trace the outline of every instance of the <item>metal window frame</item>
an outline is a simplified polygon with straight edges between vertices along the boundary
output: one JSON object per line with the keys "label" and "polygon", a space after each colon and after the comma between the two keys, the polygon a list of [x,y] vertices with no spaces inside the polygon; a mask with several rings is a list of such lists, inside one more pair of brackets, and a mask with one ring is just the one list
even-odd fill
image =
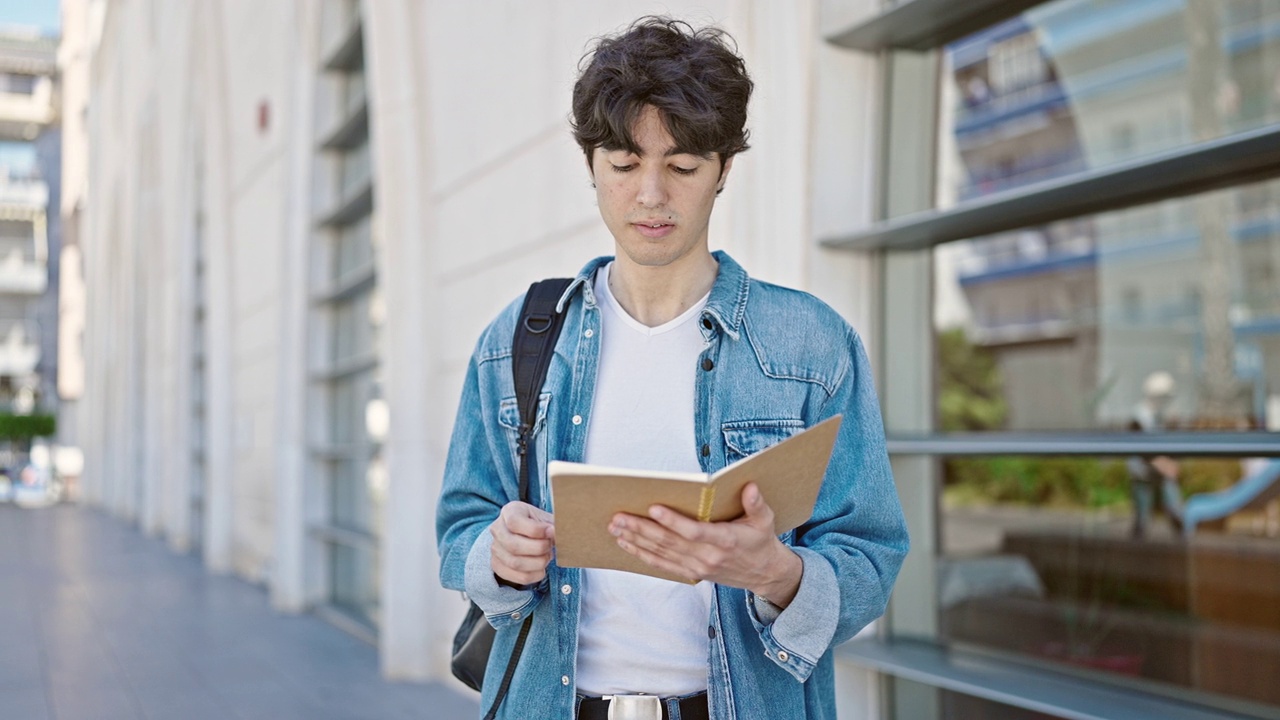
{"label": "metal window frame", "polygon": [[966,456],[1016,455],[1021,456],[1108,456],[1163,455],[1179,457],[1280,457],[1280,433],[1274,432],[1184,432],[1135,433],[1121,432],[976,432],[968,433],[892,434],[886,439],[889,455]]}
{"label": "metal window frame", "polygon": [[921,250],[952,241],[976,237],[1083,216],[1158,202],[1280,177],[1280,123],[1115,164],[986,196],[945,209],[931,209],[878,222],[851,234],[819,240],[825,247],[855,250]]}
{"label": "metal window frame", "polygon": [[867,639],[848,642],[836,649],[836,656],[842,660],[892,676],[1003,704],[1074,720],[1111,720],[1122,717],[1138,720],[1243,720],[1257,716],[1237,714],[1217,707],[1209,707],[1184,700],[1038,668],[976,652],[946,648],[925,641]]}
{"label": "metal window frame", "polygon": [[829,34],[827,40],[840,47],[872,52],[890,49],[920,51],[931,50],[1017,15],[1048,0],[904,0],[881,13]]}

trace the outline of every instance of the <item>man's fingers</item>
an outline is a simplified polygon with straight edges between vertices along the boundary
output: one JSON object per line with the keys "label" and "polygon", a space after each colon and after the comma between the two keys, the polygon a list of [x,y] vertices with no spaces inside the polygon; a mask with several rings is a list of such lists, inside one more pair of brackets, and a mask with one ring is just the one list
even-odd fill
{"label": "man's fingers", "polygon": [[[666,525],[646,518],[620,513],[611,524],[610,530],[615,536],[645,542],[647,546],[680,549],[687,545],[688,538]],[[693,532],[700,533],[699,523],[667,510],[659,514],[664,517],[677,516],[695,526]]]}
{"label": "man's fingers", "polygon": [[529,504],[521,502],[512,502],[503,507],[500,518],[505,528],[513,534],[531,538],[553,538],[553,515]]}
{"label": "man's fingers", "polygon": [[541,555],[526,555],[513,553],[507,548],[495,544],[492,548],[491,554],[494,561],[502,566],[524,572],[542,571],[550,561],[551,557],[549,553]]}
{"label": "man's fingers", "polygon": [[690,570],[675,562],[671,561],[652,551],[631,543],[619,537],[618,545],[624,550],[651,566],[694,582],[700,579]]}
{"label": "man's fingers", "polygon": [[649,515],[657,524],[670,530],[687,540],[696,542],[705,541],[705,531],[708,526],[663,506],[656,505],[649,508]]}
{"label": "man's fingers", "polygon": [[527,556],[542,556],[549,555],[553,546],[551,540],[534,538],[514,534],[498,526],[494,533],[494,545],[502,547],[508,552],[514,555]]}
{"label": "man's fingers", "polygon": [[626,526],[619,529],[615,536],[620,540],[655,554],[676,558],[687,554],[687,544],[676,534],[653,523],[630,521]]}

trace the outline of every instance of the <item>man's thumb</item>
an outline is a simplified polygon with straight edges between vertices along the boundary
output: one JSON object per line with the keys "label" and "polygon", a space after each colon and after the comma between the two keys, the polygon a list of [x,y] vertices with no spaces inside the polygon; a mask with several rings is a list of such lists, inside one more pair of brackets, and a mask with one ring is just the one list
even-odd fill
{"label": "man's thumb", "polygon": [[770,510],[755,483],[749,483],[744,489],[742,498],[745,512],[750,517],[755,518],[759,518],[767,516]]}

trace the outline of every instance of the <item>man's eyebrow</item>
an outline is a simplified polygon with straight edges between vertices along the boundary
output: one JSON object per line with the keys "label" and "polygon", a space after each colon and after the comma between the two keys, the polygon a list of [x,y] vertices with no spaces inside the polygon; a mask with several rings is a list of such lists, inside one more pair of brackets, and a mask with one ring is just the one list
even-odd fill
{"label": "man's eyebrow", "polygon": [[[677,146],[673,146],[664,151],[663,157],[670,157],[678,155],[691,155],[709,161],[714,159],[715,152],[702,152],[681,148]],[[631,149],[624,146],[612,147],[601,145],[600,148],[606,152],[623,152],[642,156],[643,153]]]}

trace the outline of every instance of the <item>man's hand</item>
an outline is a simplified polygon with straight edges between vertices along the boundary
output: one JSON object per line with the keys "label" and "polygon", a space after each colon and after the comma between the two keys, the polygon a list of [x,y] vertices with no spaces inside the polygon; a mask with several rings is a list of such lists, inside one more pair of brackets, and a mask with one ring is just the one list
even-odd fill
{"label": "man's hand", "polygon": [[546,567],[551,562],[554,543],[553,515],[524,502],[510,502],[503,507],[498,518],[490,525],[489,531],[493,537],[491,553],[491,567],[496,576],[515,585],[530,585],[540,582],[546,575]]}
{"label": "man's hand", "polygon": [[710,523],[698,522],[657,504],[649,509],[649,519],[623,513],[615,515],[609,527],[621,548],[654,567],[694,581],[708,580],[724,585],[747,589],[784,609],[796,595],[803,572],[803,561],[774,535],[774,512],[764,501],[756,485],[752,482],[743,489],[742,500],[746,515],[731,522]]}

